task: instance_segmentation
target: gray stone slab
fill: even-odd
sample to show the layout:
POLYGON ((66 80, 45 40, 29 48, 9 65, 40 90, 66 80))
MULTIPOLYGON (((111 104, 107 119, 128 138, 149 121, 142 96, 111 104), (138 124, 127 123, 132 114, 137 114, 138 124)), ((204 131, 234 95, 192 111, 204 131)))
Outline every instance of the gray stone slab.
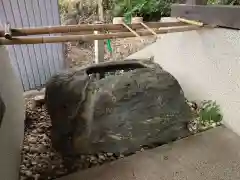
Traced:
POLYGON ((134 180, 208 180, 235 180, 240 179, 240 145, 239 136, 234 133, 225 127, 219 127, 208 131, 158 148, 144 152, 140 152, 135 155, 98 167, 90 169, 67 176, 57 180, 134 180))

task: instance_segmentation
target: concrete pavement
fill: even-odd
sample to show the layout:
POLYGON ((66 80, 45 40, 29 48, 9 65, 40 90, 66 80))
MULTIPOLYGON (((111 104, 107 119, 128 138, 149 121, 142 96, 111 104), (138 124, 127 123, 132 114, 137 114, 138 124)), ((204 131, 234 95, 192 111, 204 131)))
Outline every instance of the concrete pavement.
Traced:
POLYGON ((240 179, 240 140, 239 136, 228 129, 224 127, 219 127, 200 134, 163 146, 150 150, 144 152, 140 152, 135 155, 98 167, 90 169, 67 176, 57 180, 235 180, 240 179))

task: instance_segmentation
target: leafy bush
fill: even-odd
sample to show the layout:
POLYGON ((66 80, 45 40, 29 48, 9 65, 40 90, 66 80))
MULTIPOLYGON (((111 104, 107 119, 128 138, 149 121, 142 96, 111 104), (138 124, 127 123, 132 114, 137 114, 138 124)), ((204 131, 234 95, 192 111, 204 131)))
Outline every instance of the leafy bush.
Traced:
POLYGON ((59 9, 61 14, 66 14, 68 10, 69 2, 65 0, 59 0, 59 9))
POLYGON ((240 0, 208 0, 207 3, 213 5, 219 4, 222 5, 240 5, 240 0))
POLYGON ((158 20, 163 16, 169 16, 170 14, 171 8, 170 10, 171 3, 175 2, 172 0, 117 0, 115 6, 113 10, 114 16, 140 16, 144 18, 144 20, 158 20))

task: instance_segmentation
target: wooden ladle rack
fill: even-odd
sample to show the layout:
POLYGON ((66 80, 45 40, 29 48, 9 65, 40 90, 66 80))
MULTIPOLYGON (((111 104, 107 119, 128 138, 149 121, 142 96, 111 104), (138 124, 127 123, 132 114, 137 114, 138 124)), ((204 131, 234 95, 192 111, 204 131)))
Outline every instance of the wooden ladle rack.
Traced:
POLYGON ((66 42, 71 41, 80 41, 78 40, 87 41, 109 39, 146 36, 169 33, 196 30, 200 28, 199 24, 190 23, 186 21, 180 19, 179 22, 160 22, 136 23, 128 25, 124 24, 90 24, 72 25, 58 26, 46 27, 24 28, 11 28, 11 26, 8 22, 3 30, 0 29, 0 45, 28 44, 54 43, 66 42), (87 31, 92 32, 92 34, 76 35, 72 35, 71 33, 85 32, 87 31), (94 31, 99 31, 99 34, 94 34, 94 31), (44 34, 49 36, 35 36, 38 35, 42 35, 44 34))

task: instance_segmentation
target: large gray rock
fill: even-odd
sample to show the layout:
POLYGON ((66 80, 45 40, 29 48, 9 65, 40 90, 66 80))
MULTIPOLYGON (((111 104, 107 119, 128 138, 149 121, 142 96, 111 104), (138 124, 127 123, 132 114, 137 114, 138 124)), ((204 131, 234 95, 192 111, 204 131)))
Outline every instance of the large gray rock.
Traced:
POLYGON ((5 105, 0 95, 0 126, 1 128, 2 121, 5 111, 5 105))
POLYGON ((52 122, 52 138, 53 146, 59 151, 64 154, 72 153, 81 154, 88 154, 101 152, 124 153, 131 153, 141 148, 141 146, 166 143, 188 135, 187 124, 191 119, 191 114, 188 106, 185 101, 184 95, 178 82, 172 75, 165 71, 158 65, 150 61, 145 61, 130 60, 122 62, 117 62, 103 63, 70 72, 66 72, 55 76, 49 81, 46 87, 46 103, 52 122), (123 73, 119 72, 118 75, 110 75, 99 80, 93 78, 87 74, 99 73, 101 78, 106 71, 114 71, 117 69, 132 69, 123 73))

